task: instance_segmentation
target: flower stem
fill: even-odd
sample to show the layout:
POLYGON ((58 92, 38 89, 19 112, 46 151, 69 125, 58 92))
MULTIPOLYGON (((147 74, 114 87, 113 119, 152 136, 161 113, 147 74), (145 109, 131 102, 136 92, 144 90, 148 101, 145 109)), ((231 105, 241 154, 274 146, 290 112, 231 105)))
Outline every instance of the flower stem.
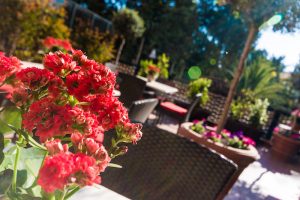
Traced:
POLYGON ((78 185, 77 187, 72 190, 66 195, 64 200, 66 200, 76 193, 80 188, 78 185))
POLYGON ((14 169, 13 173, 12 186, 13 191, 16 192, 17 176, 17 168, 20 154, 20 150, 18 144, 16 147, 16 155, 14 163, 14 169))

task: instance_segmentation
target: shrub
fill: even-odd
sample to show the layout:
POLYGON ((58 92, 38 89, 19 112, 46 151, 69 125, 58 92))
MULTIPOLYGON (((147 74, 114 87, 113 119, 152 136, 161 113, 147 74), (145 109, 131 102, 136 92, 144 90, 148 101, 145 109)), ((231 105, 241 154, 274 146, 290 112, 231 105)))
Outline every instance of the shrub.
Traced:
POLYGON ((262 99, 254 97, 253 92, 248 90, 243 90, 242 95, 235 101, 233 103, 231 107, 232 117, 237 120, 244 118, 246 116, 248 116, 250 121, 252 125, 259 126, 264 125, 267 121, 268 120, 267 109, 269 105, 269 103, 268 99, 262 99))
POLYGON ((39 52, 42 46, 42 42, 46 37, 51 36, 55 38, 64 39, 68 39, 70 34, 70 30, 65 24, 65 20, 66 12, 63 7, 58 8, 51 4, 52 0, 35 0, 31 1, 24 1, 26 9, 22 17, 22 22, 20 25, 21 31, 17 41, 15 55, 24 60, 41 61, 43 56, 39 52))
POLYGON ((196 94, 201 93, 202 93, 202 95, 200 101, 200 105, 205 106, 209 99, 209 87, 211 86, 212 80, 207 78, 200 78, 196 80, 191 82, 188 87, 188 91, 187 94, 189 98, 194 98, 196 94))
POLYGON ((92 27, 88 24, 84 24, 83 20, 78 22, 72 34, 71 39, 73 43, 73 46, 77 49, 83 49, 89 57, 99 62, 104 63, 114 58, 114 46, 115 38, 113 37, 108 33, 104 33, 100 32, 96 27, 96 29, 90 28, 92 27))

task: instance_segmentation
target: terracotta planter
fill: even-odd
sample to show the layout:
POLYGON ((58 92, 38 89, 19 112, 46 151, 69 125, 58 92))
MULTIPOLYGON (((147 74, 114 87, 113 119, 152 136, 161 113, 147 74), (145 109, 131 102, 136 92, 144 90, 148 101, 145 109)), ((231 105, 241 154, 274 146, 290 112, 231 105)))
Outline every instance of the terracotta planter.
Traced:
POLYGON ((197 143, 205 146, 223 155, 231 160, 238 165, 238 169, 236 173, 232 178, 230 182, 226 187, 228 192, 239 176, 246 167, 250 164, 256 160, 258 160, 260 157, 255 147, 251 146, 249 146, 249 150, 238 149, 236 148, 226 146, 220 143, 215 143, 209 140, 208 140, 199 134, 190 129, 190 128, 193 123, 189 122, 188 122, 181 124, 181 125, 178 131, 178 134, 191 140, 192 140, 197 143))
POLYGON ((300 149, 300 141, 290 138, 278 133, 274 133, 272 139, 272 154, 286 161, 294 160, 293 159, 297 153, 300 149))

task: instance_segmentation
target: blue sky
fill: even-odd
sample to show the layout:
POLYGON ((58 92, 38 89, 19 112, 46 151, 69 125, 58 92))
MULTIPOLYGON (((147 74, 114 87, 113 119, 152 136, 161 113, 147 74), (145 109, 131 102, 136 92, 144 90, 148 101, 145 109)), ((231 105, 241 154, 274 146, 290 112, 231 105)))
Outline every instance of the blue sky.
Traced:
POLYGON ((286 71, 290 72, 294 70, 294 66, 300 61, 300 31, 293 33, 287 33, 273 32, 271 28, 268 29, 263 31, 262 30, 262 34, 257 43, 256 49, 266 49, 270 57, 273 56, 277 57, 281 56, 285 56, 284 63, 287 66, 285 70, 286 71))

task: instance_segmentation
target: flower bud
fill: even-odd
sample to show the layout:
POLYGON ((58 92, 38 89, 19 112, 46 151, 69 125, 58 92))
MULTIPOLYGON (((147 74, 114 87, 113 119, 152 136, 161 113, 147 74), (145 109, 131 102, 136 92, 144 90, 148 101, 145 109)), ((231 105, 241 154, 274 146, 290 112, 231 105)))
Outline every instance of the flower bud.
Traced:
POLYGON ((67 144, 63 145, 62 145, 60 140, 58 139, 56 139, 51 141, 47 141, 46 140, 45 145, 50 155, 52 155, 63 152, 67 152, 68 150, 68 146, 67 144))

